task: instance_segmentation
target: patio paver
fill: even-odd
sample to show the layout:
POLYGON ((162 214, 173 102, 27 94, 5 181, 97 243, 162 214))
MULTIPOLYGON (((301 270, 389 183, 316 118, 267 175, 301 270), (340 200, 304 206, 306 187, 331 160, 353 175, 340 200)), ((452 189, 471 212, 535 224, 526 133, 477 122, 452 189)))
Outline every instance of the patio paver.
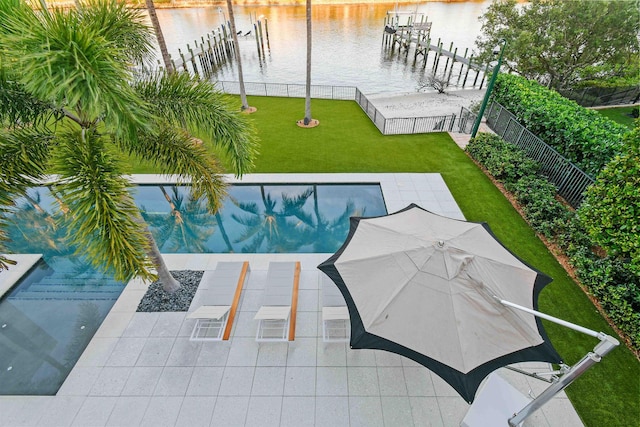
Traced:
MULTIPOLYGON (((323 343, 319 333, 321 298, 317 265, 330 254, 169 254, 164 257, 171 269, 213 269, 218 261, 250 261, 251 273, 244 289, 230 341, 193 343, 188 340, 190 327, 184 313, 135 313, 137 303, 144 293, 144 284, 136 280, 131 282, 55 397, 0 396, 0 425, 95 426, 308 426, 458 426, 469 406, 448 384, 416 363, 397 355, 375 350, 352 350, 344 343, 323 343), (253 316, 258 308, 269 261, 300 261, 302 265, 296 341, 284 343, 256 343, 253 316)), ((246 175, 242 182, 380 182, 389 213, 404 207, 411 202, 430 201, 443 215, 464 218, 439 174, 288 174, 284 175, 246 175)), ((582 424, 566 396, 562 393, 532 417, 526 425, 533 427, 578 427, 582 424)), ((532 379, 507 372, 504 376, 523 392, 545 388, 532 379)), ((145 176, 150 182, 162 182, 158 176, 145 176)))

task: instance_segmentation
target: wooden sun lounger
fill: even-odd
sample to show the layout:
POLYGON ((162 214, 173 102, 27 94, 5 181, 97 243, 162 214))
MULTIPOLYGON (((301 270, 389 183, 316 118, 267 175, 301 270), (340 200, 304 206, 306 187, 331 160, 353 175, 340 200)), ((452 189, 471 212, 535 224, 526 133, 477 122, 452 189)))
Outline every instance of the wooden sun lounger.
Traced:
POLYGON ((186 317, 197 320, 189 340, 195 341, 213 341, 228 340, 230 335, 240 298, 242 288, 250 271, 248 262, 219 262, 215 270, 205 271, 199 285, 202 289, 201 300, 201 305, 186 317))
POLYGON ((274 341, 293 341, 295 337, 295 326, 297 306, 297 300, 300 270, 300 262, 270 262, 268 270, 263 303, 254 318, 258 323, 256 338, 257 342, 274 341))

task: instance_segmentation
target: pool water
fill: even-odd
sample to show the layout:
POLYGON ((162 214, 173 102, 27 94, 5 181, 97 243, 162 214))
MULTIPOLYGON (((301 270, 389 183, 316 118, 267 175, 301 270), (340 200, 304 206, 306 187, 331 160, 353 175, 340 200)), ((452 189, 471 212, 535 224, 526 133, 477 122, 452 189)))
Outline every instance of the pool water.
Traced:
MULTIPOLYGON (((0 395, 54 395, 60 387, 124 288, 125 283, 115 281, 110 274, 98 271, 73 254, 76 249, 64 243, 65 230, 63 217, 57 212, 58 202, 45 187, 29 190, 29 197, 19 200, 10 220, 8 250, 12 253, 39 253, 43 259, 0 300, 0 395)), ((162 253, 332 253, 340 247, 347 235, 350 216, 376 216, 387 214, 380 186, 375 184, 253 184, 231 186, 222 208, 216 215, 209 215, 204 200, 194 200, 189 195, 188 187, 169 185, 143 185, 134 188, 134 197, 162 253)))
POLYGON ((188 194, 188 188, 177 186, 140 186, 136 188, 135 198, 162 253, 332 253, 338 249, 346 237, 349 229, 349 216, 374 216, 387 214, 379 185, 347 184, 329 185, 279 184, 274 185, 235 185, 230 187, 228 196, 217 216, 209 215, 204 200, 192 200, 188 194))

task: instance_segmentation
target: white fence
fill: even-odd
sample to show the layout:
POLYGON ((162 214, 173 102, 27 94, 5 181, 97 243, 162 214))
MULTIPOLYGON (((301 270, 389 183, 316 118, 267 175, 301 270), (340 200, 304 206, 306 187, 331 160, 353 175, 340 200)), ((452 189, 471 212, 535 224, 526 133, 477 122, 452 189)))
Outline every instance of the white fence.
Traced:
MULTIPOLYGON (((416 134, 452 131, 466 133, 471 133, 471 126, 475 117, 465 109, 461 109, 460 115, 453 114, 447 115, 424 117, 386 118, 367 98, 357 87, 348 86, 310 85, 311 98, 322 99, 349 100, 355 100, 383 135, 416 134)), ((288 84, 245 82, 245 94, 255 96, 288 97, 304 98, 306 94, 306 85, 300 84, 288 84)), ((238 82, 219 81, 215 84, 221 92, 238 95, 240 92, 240 86, 238 82)))

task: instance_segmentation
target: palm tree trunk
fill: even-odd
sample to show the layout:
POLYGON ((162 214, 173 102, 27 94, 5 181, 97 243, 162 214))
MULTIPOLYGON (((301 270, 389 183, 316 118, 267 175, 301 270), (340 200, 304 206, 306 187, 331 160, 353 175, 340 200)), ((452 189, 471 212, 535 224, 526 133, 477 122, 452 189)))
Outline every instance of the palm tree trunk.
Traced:
POLYGON ((160 24, 158 20, 153 0, 145 0, 150 19, 157 39, 162 57, 167 73, 171 74, 175 71, 169 55, 165 40, 162 31, 160 24))
MULTIPOLYGON (((149 244, 149 249, 147 254, 152 260, 153 264, 157 271, 159 281, 163 286, 163 290, 168 293, 173 293, 180 288, 180 284, 171 274, 165 262, 149 228, 148 225, 145 225, 145 230, 149 244)), ((175 205, 162 185, 160 189, 172 210, 172 214, 179 214, 175 207, 175 205)))
POLYGON ((148 255, 151 259, 157 271, 159 281, 162 283, 163 289, 167 293, 171 294, 178 290, 181 286, 181 285, 171 274, 147 225, 146 229, 147 237, 149 244, 149 248, 148 255))
POLYGON ((306 76, 306 85, 305 110, 304 125, 308 125, 311 121, 311 55, 311 50, 312 46, 311 37, 312 33, 311 18, 311 0, 306 0, 306 25, 307 35, 306 76))
POLYGON ((241 110, 243 111, 249 109, 244 83, 241 59, 237 34, 232 4, 232 0, 226 0, 228 10, 230 27, 231 34, 233 39, 238 70, 238 77, 240 89, 241 105, 241 110))

